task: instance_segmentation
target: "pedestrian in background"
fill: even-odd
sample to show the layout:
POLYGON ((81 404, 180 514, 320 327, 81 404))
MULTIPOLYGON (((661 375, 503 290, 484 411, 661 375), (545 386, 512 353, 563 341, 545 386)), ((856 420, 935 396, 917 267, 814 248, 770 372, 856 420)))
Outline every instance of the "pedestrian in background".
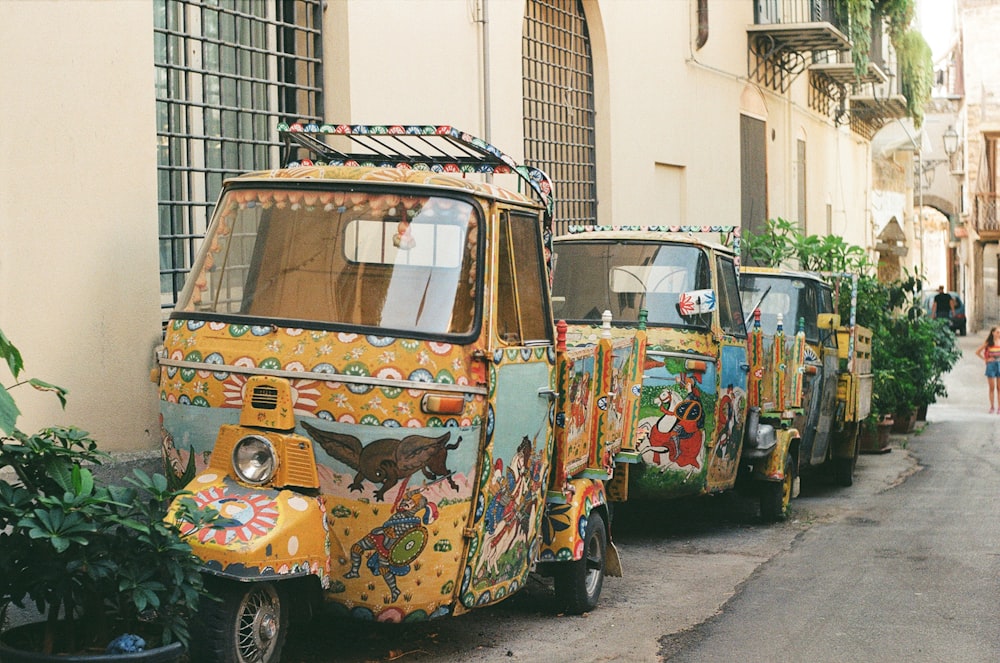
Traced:
POLYGON ((938 287, 938 294, 934 296, 931 311, 933 318, 941 318, 946 319, 950 318, 954 315, 955 303, 951 295, 945 292, 943 285, 938 287))
POLYGON ((976 349, 976 355, 985 361, 986 367, 985 372, 988 382, 990 413, 1000 413, 1000 327, 992 327, 983 344, 976 349))

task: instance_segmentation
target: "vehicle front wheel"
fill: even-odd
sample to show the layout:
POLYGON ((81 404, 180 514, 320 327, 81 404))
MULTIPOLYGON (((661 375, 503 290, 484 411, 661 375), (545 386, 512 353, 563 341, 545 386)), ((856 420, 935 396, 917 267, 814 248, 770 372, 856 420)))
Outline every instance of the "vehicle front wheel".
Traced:
POLYGON ((785 454, 784 465, 784 479, 779 482, 763 482, 760 495, 760 507, 761 517, 767 522, 778 522, 786 518, 791 498, 795 477, 794 459, 790 450, 785 454))
POLYGON ((607 534, 604 519, 598 511, 592 511, 589 515, 584 538, 584 553, 580 560, 569 562, 556 562, 553 567, 553 579, 557 599, 565 611, 571 614, 580 614, 593 610, 597 605, 603 584, 607 551, 607 534))
POLYGON ((193 628, 191 647, 193 654, 192 660, 222 663, 279 663, 288 628, 287 608, 276 585, 268 582, 239 583, 217 579, 207 583, 213 595, 221 600, 202 599, 197 622, 193 628))

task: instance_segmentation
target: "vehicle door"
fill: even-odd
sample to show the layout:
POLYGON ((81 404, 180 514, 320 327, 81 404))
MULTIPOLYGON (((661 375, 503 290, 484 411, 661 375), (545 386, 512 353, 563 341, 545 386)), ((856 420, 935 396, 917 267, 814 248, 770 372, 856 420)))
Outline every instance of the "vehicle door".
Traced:
POLYGON ((523 585, 537 548, 535 541, 544 505, 545 489, 553 441, 550 413, 554 386, 554 331, 550 306, 544 248, 538 214, 501 209, 494 222, 497 226, 495 247, 491 247, 493 265, 491 282, 491 346, 488 361, 489 400, 486 427, 486 442, 480 465, 474 515, 467 535, 472 538, 461 588, 462 603, 468 607, 495 602, 523 585))
POLYGON ((810 388, 811 395, 808 407, 807 433, 802 445, 809 444, 807 451, 810 464, 820 464, 827 458, 836 411, 839 362, 836 343, 836 333, 831 330, 819 330, 817 321, 819 313, 834 313, 831 289, 825 284, 816 282, 801 293, 807 298, 801 309, 806 320, 806 334, 808 346, 817 348, 816 353, 810 352, 806 364, 816 369, 810 388))
POLYGON ((719 362, 717 372, 715 430, 709 454, 707 488, 709 492, 734 486, 742 446, 747 402, 748 363, 747 358, 747 335, 738 286, 735 262, 731 256, 717 255, 716 260, 716 292, 719 332, 719 362))

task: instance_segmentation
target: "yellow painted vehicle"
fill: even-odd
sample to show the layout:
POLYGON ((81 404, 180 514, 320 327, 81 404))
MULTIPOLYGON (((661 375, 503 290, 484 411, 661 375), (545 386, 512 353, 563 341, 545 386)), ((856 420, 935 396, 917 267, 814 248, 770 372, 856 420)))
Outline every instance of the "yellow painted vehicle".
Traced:
MULTIPOLYGON (((869 414, 871 395, 871 331, 850 321, 843 326, 836 312, 834 286, 820 274, 773 268, 751 267, 742 269, 740 287, 745 309, 754 312, 754 324, 763 331, 765 361, 779 366, 795 353, 803 356, 800 373, 784 372, 784 384, 762 384, 761 416, 764 421, 797 431, 785 457, 787 489, 794 494, 797 478, 819 469, 827 470, 840 485, 851 486, 858 453, 859 423, 869 414)), ((852 275, 829 275, 838 286, 852 275)), ((852 303, 856 302, 856 284, 852 290, 852 303)))
POLYGON ((552 190, 545 173, 519 166, 495 147, 449 126, 284 126, 289 167, 237 177, 225 183, 203 246, 167 326, 158 374, 165 459, 201 508, 219 513, 214 527, 191 534, 220 601, 205 601, 194 642, 196 660, 220 662, 278 661, 286 635, 290 607, 323 599, 337 612, 361 619, 400 622, 455 615, 502 600, 522 587, 532 569, 554 576, 556 593, 567 610, 579 613, 596 607, 605 574, 622 573, 609 528, 605 482, 613 477, 614 459, 636 425, 631 396, 638 387, 645 348, 642 336, 614 338, 609 321, 594 343, 567 348, 557 337, 549 296, 552 190), (525 192, 483 180, 480 173, 509 178, 525 192))
MULTIPOLYGON (((635 435, 625 442, 611 488, 614 501, 636 498, 658 500, 717 493, 745 485, 759 492, 762 512, 770 520, 784 513, 784 466, 772 459, 782 459, 795 431, 776 428, 760 419, 760 405, 750 399, 750 390, 773 374, 775 367, 749 355, 754 334, 748 334, 738 288, 738 230, 728 226, 581 228, 554 240, 553 306, 556 317, 569 322, 569 344, 590 344, 598 334, 602 311, 611 311, 615 336, 632 339, 638 331, 645 335, 646 345, 635 435), (719 241, 729 233, 731 238, 730 247, 719 241)), ((758 329, 756 346, 763 345, 758 329)))

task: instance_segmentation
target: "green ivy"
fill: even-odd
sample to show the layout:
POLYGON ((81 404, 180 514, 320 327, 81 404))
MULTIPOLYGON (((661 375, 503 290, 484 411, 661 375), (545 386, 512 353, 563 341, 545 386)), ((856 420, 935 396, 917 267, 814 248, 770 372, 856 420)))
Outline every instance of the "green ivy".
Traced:
POLYGON ((837 11, 847 18, 852 59, 858 78, 867 73, 871 49, 871 34, 873 26, 884 26, 897 55, 900 71, 900 91, 907 99, 907 112, 918 128, 923 122, 923 108, 930 99, 932 88, 933 65, 930 50, 921 34, 911 28, 915 12, 914 0, 838 0, 837 11))
POLYGON ((931 96, 933 84, 933 64, 932 51, 921 33, 915 30, 910 30, 903 34, 896 47, 900 68, 900 92, 906 97, 908 114, 913 118, 915 126, 919 128, 922 124, 924 116, 923 108, 931 96))

